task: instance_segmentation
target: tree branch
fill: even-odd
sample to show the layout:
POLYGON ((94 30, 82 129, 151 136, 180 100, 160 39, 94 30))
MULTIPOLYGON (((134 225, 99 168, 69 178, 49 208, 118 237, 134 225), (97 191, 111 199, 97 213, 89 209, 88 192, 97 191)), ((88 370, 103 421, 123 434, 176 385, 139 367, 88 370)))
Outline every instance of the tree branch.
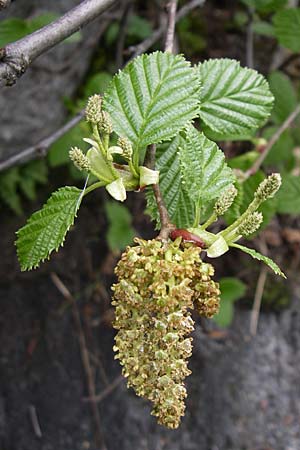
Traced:
MULTIPOLYGON (((136 46, 132 46, 128 48, 128 52, 132 55, 132 59, 141 54, 145 52, 151 47, 160 39, 164 36, 166 28, 166 24, 164 20, 163 20, 161 25, 158 29, 153 32, 151 36, 136 46)), ((176 23, 187 15, 194 9, 201 6, 205 3, 205 0, 192 0, 180 9, 176 15, 176 23)))
POLYGON ((10 5, 11 1, 12 0, 0 0, 0 10, 7 8, 10 5))
POLYGON ((0 83, 9 86, 15 84, 18 78, 26 71, 28 67, 36 58, 68 37, 76 32, 82 27, 90 22, 107 9, 114 4, 116 0, 85 0, 57 20, 29 35, 13 43, 7 45, 2 51, 0 62, 0 83))
MULTIPOLYGON (((161 193, 159 183, 152 186, 160 217, 161 229, 158 238, 163 240, 167 240, 171 231, 176 227, 171 223, 170 218, 161 193)), ((176 22, 176 16, 177 0, 170 0, 168 7, 168 25, 166 35, 165 52, 172 52, 174 43, 175 26, 176 22)), ((146 158, 149 165, 151 169, 155 169, 155 162, 156 146, 157 145, 153 144, 148 147, 146 158)))
POLYGON ((32 159, 36 158, 44 157, 51 145, 61 137, 68 131, 74 127, 84 116, 84 110, 79 113, 63 126, 55 132, 49 136, 42 140, 36 144, 25 149, 19 153, 14 155, 0 163, 0 172, 18 164, 24 163, 32 159))
POLYGON ((279 139, 284 131, 288 129, 300 113, 300 104, 298 104, 294 111, 290 114, 282 125, 278 129, 271 138, 258 158, 254 163, 245 173, 245 179, 249 178, 249 177, 257 172, 261 166, 271 149, 274 145, 279 139))
POLYGON ((175 30, 176 18, 177 0, 170 0, 170 2, 168 6, 167 5, 168 11, 168 26, 166 36, 165 48, 165 52, 170 52, 171 54, 173 50, 174 40, 175 30))
MULTIPOLYGON (((79 122, 84 115, 84 109, 80 113, 52 134, 39 142, 23 150, 19 153, 1 162, 0 163, 0 172, 16 165, 22 164, 31 160, 37 157, 45 156, 52 144, 59 138, 79 122)), ((144 52, 165 34, 166 25, 163 26, 151 35, 151 42, 146 40, 136 47, 134 51, 136 56, 144 52)), ((193 0, 180 9, 176 16, 176 22, 184 17, 195 8, 204 4, 205 0, 193 0)), ((119 18, 114 16, 113 18, 119 18)))

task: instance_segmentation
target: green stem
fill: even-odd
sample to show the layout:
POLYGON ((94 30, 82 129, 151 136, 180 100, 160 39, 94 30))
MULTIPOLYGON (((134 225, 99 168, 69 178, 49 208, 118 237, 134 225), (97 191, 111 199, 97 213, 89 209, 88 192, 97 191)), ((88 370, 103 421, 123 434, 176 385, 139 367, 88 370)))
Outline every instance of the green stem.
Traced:
POLYGON ((214 212, 201 227, 202 230, 204 230, 214 222, 216 221, 218 216, 216 216, 218 215, 214 212))
POLYGON ((254 199, 248 207, 246 211, 232 224, 220 233, 224 238, 226 241, 228 237, 233 231, 237 231, 237 229, 245 220, 249 214, 251 214, 256 211, 262 202, 259 199, 255 198, 254 199))
POLYGON ((107 153, 109 146, 109 138, 110 138, 109 134, 104 134, 103 137, 103 145, 106 152, 107 153))
POLYGON ((97 182, 93 184, 86 188, 83 195, 85 196, 86 195, 96 189, 100 187, 102 187, 106 185, 108 183, 102 182, 104 181, 101 181, 97 182))
POLYGON ((128 162, 130 170, 135 177, 139 179, 139 174, 136 169, 132 161, 133 160, 129 160, 128 162))
POLYGON ((118 172, 113 165, 113 161, 110 161, 107 157, 107 153, 109 142, 109 135, 105 135, 104 138, 104 145, 103 143, 100 136, 97 125, 93 123, 92 127, 93 131, 93 135, 95 139, 98 144, 103 156, 106 161, 106 163, 110 170, 114 178, 116 179, 120 178, 120 176, 118 172))
POLYGON ((199 204, 197 205, 196 206, 195 215, 194 224, 193 222, 193 227, 198 227, 200 222, 200 217, 201 209, 199 204))
POLYGON ((107 152, 106 152, 104 147, 99 133, 98 128, 96 124, 92 124, 93 135, 95 139, 98 144, 101 151, 105 159, 106 158, 107 160, 107 152))

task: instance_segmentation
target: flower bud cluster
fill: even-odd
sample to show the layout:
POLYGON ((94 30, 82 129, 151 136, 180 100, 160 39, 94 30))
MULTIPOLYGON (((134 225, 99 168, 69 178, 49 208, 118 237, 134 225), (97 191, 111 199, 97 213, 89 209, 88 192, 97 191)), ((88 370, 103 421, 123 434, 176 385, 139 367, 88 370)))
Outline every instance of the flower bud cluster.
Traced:
POLYGON ((102 99, 100 95, 96 94, 92 96, 88 99, 88 100, 85 112, 87 122, 91 123, 96 124, 100 122, 102 117, 102 99))
POLYGON ((279 173, 273 173, 260 183, 254 195, 257 200, 261 202, 273 197, 281 186, 281 177, 279 173))
POLYGON ((91 168, 90 162, 86 155, 82 152, 82 150, 77 147, 72 147, 69 153, 69 156, 72 161, 77 168, 82 171, 83 170, 89 172, 91 168))
POLYGON ((180 248, 180 238, 174 242, 164 243, 157 240, 148 241, 136 239, 137 246, 127 248, 116 268, 118 283, 113 286, 114 296, 113 304, 116 308, 116 317, 114 326, 117 330, 115 350, 123 368, 123 375, 128 378, 128 386, 133 387, 138 395, 149 399, 153 404, 152 414, 157 416, 159 423, 171 428, 177 428, 184 413, 185 407, 184 400, 187 394, 183 379, 190 374, 187 360, 192 354, 192 340, 189 336, 194 326, 190 311, 193 307, 195 296, 199 299, 203 279, 209 288, 210 264, 202 264, 197 247, 180 248))
POLYGON ((97 125, 100 132, 108 135, 112 133, 113 129, 112 122, 110 116, 106 111, 102 110, 102 99, 100 95, 96 94, 89 98, 86 108, 85 114, 86 116, 86 120, 92 124, 97 125))
POLYGON ((128 138, 124 137, 119 137, 117 144, 123 151, 123 156, 126 160, 130 160, 132 156, 133 152, 132 144, 131 143, 128 138))
POLYGON ((237 194, 237 190, 234 185, 230 185, 219 198, 216 203, 215 202, 214 209, 215 212, 218 216, 222 216, 229 209, 233 202, 237 194))
POLYGON ((261 212, 255 212, 246 217, 245 221, 240 225, 238 229, 238 233, 243 236, 248 236, 252 234, 259 229, 259 228, 263 221, 263 216, 261 212))

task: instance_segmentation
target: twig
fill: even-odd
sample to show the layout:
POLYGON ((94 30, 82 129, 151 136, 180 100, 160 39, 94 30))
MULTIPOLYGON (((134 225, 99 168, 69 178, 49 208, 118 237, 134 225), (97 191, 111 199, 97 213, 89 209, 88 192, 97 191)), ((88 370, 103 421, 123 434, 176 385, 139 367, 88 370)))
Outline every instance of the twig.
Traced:
POLYGON ((124 379, 125 378, 121 375, 118 377, 108 386, 99 394, 92 397, 83 398, 83 402, 95 402, 99 403, 104 400, 107 396, 113 392, 116 388, 124 379))
MULTIPOLYGON (((146 39, 136 46, 132 46, 128 48, 128 52, 132 55, 132 59, 141 54, 145 52, 157 42, 161 38, 162 38, 165 33, 166 27, 166 21, 162 19, 162 23, 157 30, 154 31, 151 36, 146 39)), ((192 0, 181 8, 176 15, 176 23, 187 15, 194 9, 201 6, 205 3, 205 0, 192 0)))
POLYGON ((257 172, 273 146, 279 139, 284 131, 289 128, 295 119, 296 119, 300 112, 300 104, 298 104, 294 111, 290 114, 286 120, 274 134, 268 142, 264 149, 260 155, 254 163, 245 173, 245 179, 249 178, 249 177, 257 172))
POLYGON ((166 36, 165 48, 165 52, 168 52, 172 53, 173 51, 174 42, 175 30, 176 18, 177 0, 170 0, 170 2, 167 7, 168 9, 168 24, 166 36))
POLYGON ((247 35, 246 44, 246 63, 249 68, 253 68, 254 66, 254 42, 253 21, 253 10, 252 8, 248 8, 248 16, 249 18, 247 26, 247 32, 246 37, 247 35))
POLYGON ((267 277, 267 267, 264 265, 261 269, 258 279, 255 293, 253 306, 251 314, 250 323, 250 332, 251 336, 255 336, 257 332, 258 322, 260 311, 263 294, 266 281, 267 277))
MULTIPOLYGON (((253 306, 250 319, 250 325, 249 330, 251 336, 255 336, 257 332, 258 323, 261 306, 262 299, 266 281, 268 269, 266 265, 263 265, 260 272, 257 283, 254 298, 253 306)), ((261 252, 267 255, 268 251, 267 246, 264 240, 259 240, 259 244, 261 252)))
POLYGON ((68 131, 74 127, 84 116, 84 110, 82 110, 68 122, 49 136, 43 139, 38 143, 23 150, 19 153, 12 156, 0 163, 0 172, 9 168, 13 166, 25 163, 34 158, 39 158, 44 157, 51 146, 56 141, 68 131))
POLYGON ((0 10, 7 8, 11 3, 11 0, 0 0, 0 10))
POLYGON ((33 405, 29 405, 28 410, 29 408, 29 412, 30 418, 35 435, 39 438, 42 438, 42 433, 37 415, 36 409, 33 405))
MULTIPOLYGON (((55 132, 38 143, 3 161, 0 164, 0 172, 16 165, 21 164, 37 157, 45 156, 47 152, 53 143, 81 120, 84 114, 84 109, 81 112, 62 127, 55 132)), ((140 45, 130 48, 135 50, 134 57, 144 52, 163 36, 166 28, 166 23, 164 20, 164 25, 154 32, 150 38, 144 41, 140 45)), ((176 16, 176 22, 184 17, 195 8, 204 4, 205 0, 193 0, 181 8, 176 16)), ((117 18, 114 15, 113 18, 117 18)))
POLYGON ((124 60, 124 50, 125 42, 127 31, 128 23, 131 11, 133 6, 132 2, 125 0, 125 4, 124 9, 120 23, 120 29, 118 37, 116 52, 116 67, 119 68, 123 66, 124 60))
MULTIPOLYGON (((84 368, 86 374, 89 397, 94 398, 95 396, 95 386, 89 357, 89 353, 87 349, 85 337, 81 322, 80 314, 78 309, 77 304, 74 298, 68 289, 59 277, 55 273, 51 273, 51 277, 52 281, 56 287, 66 300, 68 300, 72 306, 72 313, 75 324, 77 329, 80 349, 81 357, 84 368)), ((98 445, 101 450, 106 450, 106 448, 102 432, 100 414, 97 405, 95 401, 91 401, 91 407, 96 427, 96 431, 95 435, 97 447, 98 445)))
POLYGON ((90 22, 107 9, 114 4, 116 0, 85 0, 55 21, 15 42, 7 45, 0 61, 0 83, 9 86, 13 85, 22 74, 26 71, 28 67, 36 58, 68 37, 73 34, 86 24, 90 22))
MULTIPOLYGON (((174 225, 171 223, 170 218, 161 193, 159 183, 152 186, 160 217, 160 221, 161 229, 158 238, 163 240, 167 240, 172 229, 174 229, 174 225)), ((166 35, 165 52, 172 52, 173 48, 175 31, 177 0, 171 0, 168 6, 168 25, 166 35)), ((146 159, 147 158, 148 167, 154 170, 155 162, 156 146, 157 145, 153 144, 148 146, 146 159)))

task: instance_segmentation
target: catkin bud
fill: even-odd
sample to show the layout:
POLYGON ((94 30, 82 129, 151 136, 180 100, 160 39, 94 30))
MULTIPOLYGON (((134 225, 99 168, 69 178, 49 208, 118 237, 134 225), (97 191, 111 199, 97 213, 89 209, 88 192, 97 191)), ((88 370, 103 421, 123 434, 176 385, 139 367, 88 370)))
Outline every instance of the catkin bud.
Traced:
POLYGON ((219 216, 221 216, 229 209, 233 202, 237 194, 237 190, 234 185, 230 185, 225 191, 219 198, 216 203, 215 202, 214 209, 215 213, 219 216))
POLYGON ((100 95, 96 94, 92 96, 88 99, 88 100, 85 113, 86 115, 86 120, 89 122, 93 124, 97 124, 101 121, 102 117, 102 99, 100 95))
POLYGON ((90 171, 91 166, 89 160, 85 154, 77 147, 72 147, 69 153, 69 156, 71 160, 72 160, 74 164, 79 170, 90 171))
POLYGON ((208 281, 213 270, 211 265, 201 262, 198 247, 179 248, 180 239, 167 243, 156 240, 147 241, 136 239, 137 246, 127 248, 116 268, 118 283, 113 286, 114 296, 113 304, 116 308, 114 326, 117 330, 115 350, 123 368, 123 374, 128 380, 128 386, 133 387, 138 395, 145 397, 153 403, 152 415, 157 416, 159 423, 173 429, 178 427, 182 416, 184 416, 186 391, 184 380, 190 373, 187 360, 192 354, 192 340, 189 336, 194 326, 190 311, 193 307, 195 295, 200 296, 201 286, 206 286, 211 290, 208 281))
POLYGON ((126 137, 119 137, 118 142, 117 140, 117 145, 122 148, 123 152, 123 156, 126 160, 130 160, 133 152, 132 145, 128 138, 126 137))
POLYGON ((262 202, 270 198, 274 197, 275 193, 277 192, 281 185, 281 177, 279 173, 273 173, 260 183, 254 195, 256 199, 262 202))
POLYGON ((243 236, 248 236, 255 232, 260 226, 263 220, 263 216, 262 213, 258 212, 254 212, 247 217, 246 218, 244 222, 239 226, 238 230, 238 234, 242 235, 243 236))
POLYGON ((100 133, 106 134, 108 135, 112 133, 113 131, 113 127, 110 115, 106 111, 102 111, 100 121, 99 119, 98 125, 100 133))

